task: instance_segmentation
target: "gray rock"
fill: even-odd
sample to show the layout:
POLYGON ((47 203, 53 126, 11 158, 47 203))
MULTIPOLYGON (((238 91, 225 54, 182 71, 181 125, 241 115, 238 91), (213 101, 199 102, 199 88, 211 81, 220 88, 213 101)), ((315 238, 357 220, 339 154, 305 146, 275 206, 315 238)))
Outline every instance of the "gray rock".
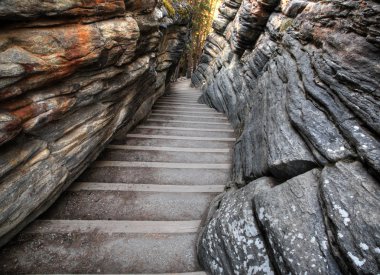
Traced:
POLYGON ((380 186, 378 181, 369 174, 360 162, 338 162, 333 166, 329 166, 323 169, 321 180, 321 199, 325 213, 325 219, 328 229, 330 239, 330 243, 336 248, 332 250, 347 274, 353 271, 358 274, 378 274, 380 269, 380 194, 380 186))
POLYGON ((270 188, 272 181, 268 178, 262 178, 236 191, 229 191, 212 204, 217 205, 214 213, 210 214, 209 221, 201 233, 198 248, 198 253, 201 264, 212 274, 275 274, 268 256, 263 237, 258 227, 253 215, 252 204, 252 200, 255 194, 263 189, 270 188), (257 185, 261 185, 260 189, 257 185))
POLYGON ((267 191, 257 194, 254 198, 254 204, 256 216, 270 246, 271 255, 272 254, 280 274, 300 274, 306 272, 312 274, 340 274, 339 268, 330 250, 328 239, 324 226, 322 210, 319 204, 318 198, 319 180, 320 174, 319 170, 313 170, 291 179, 286 182, 267 191))
MULTIPOLYGON (((201 101, 226 114, 233 125, 238 136, 233 155, 233 183, 241 188, 256 179, 266 176, 274 177, 280 185, 259 195, 255 203, 267 207, 273 212, 270 219, 261 215, 261 229, 266 240, 271 236, 272 243, 266 242, 274 268, 280 273, 290 272, 297 274, 301 272, 332 274, 346 273, 375 274, 379 272, 378 239, 378 191, 380 171, 380 138, 379 125, 380 115, 379 24, 380 9, 377 1, 304 1, 300 0, 280 1, 276 9, 277 1, 240 1, 240 6, 225 0, 221 12, 226 20, 210 35, 199 64, 192 78, 193 84, 203 90, 201 101), (330 185, 319 186, 319 172, 306 172, 317 167, 323 168, 323 177, 331 178, 330 185), (303 240, 295 238, 292 244, 282 233, 284 225, 288 233, 294 234, 296 229, 302 231, 303 240), (209 43, 216 34, 223 47, 217 47, 209 43), (341 214, 350 216, 351 222, 345 225, 341 214), (234 18, 229 6, 239 9, 234 18), (293 201, 296 208, 294 214, 289 207, 293 201), (297 251, 295 263, 291 250, 297 251), (341 213, 331 202, 342 207, 341 213), (304 238, 313 239, 313 243, 306 242, 304 238), (319 256, 315 258, 309 257, 311 253, 319 256), (320 237, 315 236, 314 227, 320 237), (345 235, 340 240, 338 234, 345 235)), ((204 246, 203 254, 209 253, 204 246)), ((236 258, 227 261, 235 262, 236 258)))

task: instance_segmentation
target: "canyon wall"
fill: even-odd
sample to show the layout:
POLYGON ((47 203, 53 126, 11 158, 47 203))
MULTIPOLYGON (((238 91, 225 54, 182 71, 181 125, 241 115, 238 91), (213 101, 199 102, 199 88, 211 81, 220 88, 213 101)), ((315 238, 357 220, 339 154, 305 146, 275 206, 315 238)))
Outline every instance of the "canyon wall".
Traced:
POLYGON ((223 0, 213 26, 213 32, 208 37, 201 60, 192 79, 192 84, 203 89, 201 101, 228 115, 236 130, 238 137, 234 150, 233 179, 230 190, 214 202, 200 236, 198 249, 199 259, 206 269, 213 274, 304 274, 378 274, 380 270, 380 94, 379 86, 380 74, 380 5, 377 1, 329 0, 325 1, 289 0, 223 0))
MULTIPOLYGON (((157 0, 132 1, 114 0, 101 1, 95 0, 82 1, 62 0, 50 1, 2 0, 0 4, 0 247, 27 224, 49 207, 56 199, 84 170, 93 161, 112 138, 123 138, 126 132, 148 114, 155 100, 165 92, 165 87, 179 60, 188 38, 188 19, 178 13, 171 16, 157 0)), ((178 3, 175 9, 187 9, 186 4, 178 3)))

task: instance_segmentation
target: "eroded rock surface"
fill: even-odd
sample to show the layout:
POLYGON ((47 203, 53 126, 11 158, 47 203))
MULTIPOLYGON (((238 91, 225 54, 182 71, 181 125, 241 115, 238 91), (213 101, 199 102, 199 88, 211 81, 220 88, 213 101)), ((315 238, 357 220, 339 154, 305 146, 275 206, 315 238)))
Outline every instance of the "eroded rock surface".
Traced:
POLYGON ((188 19, 177 15, 173 18, 167 17, 163 6, 155 0, 147 1, 73 1, 69 0, 47 1, 0 1, 0 212, 0 247, 24 226, 45 210, 78 175, 94 160, 104 147, 118 133, 124 133, 146 116, 156 99, 164 93, 166 85, 180 58, 188 37, 188 19))
MULTIPOLYGON (((199 64, 191 79, 194 86, 202 88, 204 93, 200 100, 217 109, 226 113, 238 133, 238 139, 235 145, 233 164, 233 181, 239 188, 262 177, 271 177, 277 183, 276 187, 252 197, 254 216, 264 240, 273 269, 278 273, 346 274, 350 272, 362 274, 375 274, 379 272, 379 258, 378 249, 379 239, 380 145, 379 126, 380 116, 379 69, 380 55, 379 32, 380 4, 375 1, 355 1, 347 0, 313 1, 292 0, 288 1, 224 1, 221 5, 213 26, 214 32, 209 35, 199 64), (300 235, 292 240, 287 234, 300 235), (269 209, 266 216, 259 209, 269 209)), ((240 267, 233 264, 238 259, 230 252, 237 248, 217 246, 222 243, 230 243, 239 236, 220 235, 221 241, 214 233, 225 219, 222 214, 215 214, 207 226, 209 234, 203 233, 200 242, 201 255, 229 255, 228 263, 220 267, 231 273, 240 273, 240 267), (217 247, 217 251, 207 248, 217 247)), ((240 224, 253 218, 237 214, 232 221, 240 224)), ((214 261, 203 261, 207 269, 218 275, 224 271, 213 271, 214 261)), ((239 210, 233 200, 228 212, 221 206, 218 211, 233 213, 239 210)), ((222 202, 235 195, 228 193, 222 202)), ((248 238, 244 246, 254 239, 248 238)), ((247 235, 243 231, 239 237, 247 235)), ((247 274, 256 274, 252 270, 247 274)))
POLYGON ((216 208, 212 206, 209 216, 206 227, 202 229, 198 251, 200 263, 204 265, 211 273, 216 274, 274 274, 273 268, 269 260, 263 237, 254 218, 252 200, 256 193, 263 189, 270 188, 272 183, 270 178, 259 179, 255 184, 251 184, 235 192, 231 191, 226 193, 222 199, 218 198, 212 203, 216 206, 219 204, 215 212, 211 211, 216 208))

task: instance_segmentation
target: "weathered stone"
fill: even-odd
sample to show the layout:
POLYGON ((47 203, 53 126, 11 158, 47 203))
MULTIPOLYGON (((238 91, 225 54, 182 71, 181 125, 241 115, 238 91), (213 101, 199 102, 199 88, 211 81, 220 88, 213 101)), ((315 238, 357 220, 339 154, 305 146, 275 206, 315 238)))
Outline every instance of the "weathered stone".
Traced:
POLYGON ((270 250, 275 261, 275 265, 281 274, 299 274, 306 271, 312 274, 340 274, 338 266, 334 259, 329 247, 328 238, 324 227, 322 211, 318 200, 319 178, 321 173, 317 170, 313 170, 302 175, 296 177, 270 190, 259 193, 254 198, 255 212, 262 229, 270 246, 270 250))
POLYGON ((26 72, 22 75, 23 81, 19 80, 16 84, 0 89, 0 99, 2 100, 19 95, 29 90, 37 88, 72 74, 77 70, 86 66, 104 67, 115 63, 121 55, 123 59, 119 59, 120 65, 130 62, 133 57, 139 35, 139 30, 136 21, 130 17, 126 17, 122 19, 113 19, 85 25, 70 25, 46 28, 33 28, 35 29, 24 28, 3 32, 0 36, 0 40, 11 41, 16 41, 13 43, 9 43, 0 53, 0 63, 9 64, 19 64, 26 68, 26 72))
MULTIPOLYGON (((378 199, 380 167, 380 142, 379 130, 380 110, 379 29, 380 5, 375 1, 314 1, 288 0, 278 1, 242 1, 236 2, 224 0, 220 10, 222 21, 219 16, 214 23, 214 32, 209 35, 199 65, 192 77, 193 85, 204 90, 200 100, 228 116, 238 135, 233 154, 233 183, 240 187, 258 178, 268 176, 274 177, 280 185, 258 195, 260 199, 254 201, 271 208, 271 219, 266 219, 256 210, 264 237, 271 236, 273 243, 265 242, 272 252, 271 260, 278 273, 321 273, 330 274, 343 273, 374 274, 379 272, 378 241, 378 199), (283 236, 284 224, 288 232, 296 229, 314 243, 307 243, 304 238, 302 244, 291 243, 283 236), (318 172, 306 172, 318 167, 323 168, 323 177, 331 178, 330 185, 323 184, 319 195, 318 172), (333 203, 342 207, 352 221, 345 226, 338 209, 334 209, 333 203), (321 256, 318 264, 303 256, 310 253, 321 256), (293 213, 286 201, 294 202, 297 211, 293 213), (294 189, 302 191, 303 198, 291 193, 294 189), (313 239, 314 227, 322 237, 313 239), (291 250, 297 251, 297 262, 290 252, 291 250), (320 194, 322 203, 317 202, 320 194), (346 237, 339 238, 339 233, 346 237), (232 17, 237 7, 237 13, 232 17)), ((205 246, 201 255, 207 255, 211 252, 205 246)), ((223 254, 231 248, 220 248, 218 253, 223 254)), ((212 234, 203 234, 203 239, 212 238, 212 234)), ((211 260, 203 262, 205 266, 210 266, 211 260)), ((228 272, 230 267, 222 267, 228 272)), ((238 261, 234 258, 228 262, 238 261)))
POLYGON ((127 132, 150 112, 150 108, 163 93, 180 59, 188 38, 188 18, 183 18, 177 13, 174 18, 162 17, 161 7, 156 0, 132 1, 74 1, 68 0, 46 1, 5 1, 0 2, 1 33, 0 38, 0 247, 20 230, 49 207, 58 197, 95 159, 117 132, 127 132), (160 33, 159 26, 163 21, 167 26, 166 31, 160 33))
POLYGON ((15 231, 17 231, 34 219, 52 203, 63 190, 67 176, 67 172, 65 168, 57 164, 51 156, 49 151, 46 147, 37 153, 27 162, 7 176, 1 179, 0 184, 0 208, 1 212, 0 221, 1 226, 0 231, 1 238, 0 245, 2 245, 13 236, 15 231))
POLYGON ((332 166, 325 167, 322 173, 321 184, 321 199, 326 216, 325 219, 329 234, 330 243, 336 248, 332 250, 338 260, 346 273, 354 271, 359 274, 375 274, 379 273, 380 259, 380 215, 379 211, 380 207, 380 185, 366 170, 360 162, 347 163, 343 162, 339 162, 332 166))
POLYGON ((198 253, 200 261, 207 270, 213 274, 274 274, 273 268, 268 256, 263 237, 254 218, 253 211, 252 200, 256 193, 269 188, 272 182, 269 178, 262 178, 236 191, 232 190, 226 193, 220 198, 212 203, 218 206, 214 213, 210 213, 208 222, 201 232, 198 247, 198 253), (261 188, 256 188, 261 184, 261 188))
POLYGON ((277 0, 265 1, 261 1, 243 0, 238 13, 237 14, 234 21, 234 28, 231 41, 232 48, 237 54, 242 55, 246 49, 251 49, 263 31, 271 12, 277 5, 279 1, 277 0))
POLYGON ((0 115, 0 145, 1 145, 11 140, 22 130, 21 123, 20 119, 19 119, 15 116, 9 113, 5 112, 1 112, 0 115))
POLYGON ((87 1, 65 0, 58 0, 53 2, 33 0, 32 1, 26 0, 3 0, 0 4, 0 19, 13 20, 32 19, 40 17, 74 17, 78 18, 89 17, 89 18, 99 16, 103 17, 119 15, 123 15, 125 11, 124 1, 120 0, 99 1, 93 0, 87 1))

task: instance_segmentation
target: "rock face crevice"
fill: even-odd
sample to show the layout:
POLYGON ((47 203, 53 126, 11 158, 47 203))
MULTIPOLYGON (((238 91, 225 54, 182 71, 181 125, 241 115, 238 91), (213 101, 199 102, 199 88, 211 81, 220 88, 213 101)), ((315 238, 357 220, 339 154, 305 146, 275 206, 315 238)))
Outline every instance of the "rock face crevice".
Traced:
POLYGON ((171 18, 163 6, 155 0, 147 1, 70 1, 62 0, 49 2, 21 1, 1 1, 0 8, 1 33, 0 39, 0 245, 4 244, 21 229, 51 205, 66 187, 78 177, 98 155, 107 143, 119 133, 125 133, 147 115, 156 99, 162 95, 174 69, 178 63, 188 37, 188 19, 179 17, 171 18))
POLYGON ((214 274, 223 274, 224 269, 234 273, 254 274, 270 272, 259 268, 261 255, 271 255, 271 272, 290 273, 310 272, 314 274, 367 273, 372 274, 379 272, 380 215, 379 178, 380 173, 379 100, 379 29, 380 5, 374 1, 226 1, 222 3, 213 25, 214 32, 209 35, 198 67, 192 78, 193 85, 203 88, 201 101, 227 114, 239 136, 234 148, 233 169, 233 180, 240 189, 227 193, 200 235, 199 257, 209 259, 201 262, 214 274), (255 243, 255 237, 244 230, 236 234, 224 234, 217 225, 224 222, 233 228, 246 223, 256 217, 256 224, 250 222, 249 229, 256 232, 260 228, 268 251, 259 250, 255 243), (272 182, 264 191, 260 187, 269 176, 272 182), (240 213, 239 207, 253 209, 253 214, 240 213), (219 260, 217 255, 225 253, 229 263, 219 260), (233 251, 239 247, 248 247, 239 254, 233 251), (232 248, 218 244, 221 242, 233 243, 232 248), (251 206, 237 206, 245 201, 250 202, 251 206), (250 195, 239 199, 239 194, 246 192, 250 195))

